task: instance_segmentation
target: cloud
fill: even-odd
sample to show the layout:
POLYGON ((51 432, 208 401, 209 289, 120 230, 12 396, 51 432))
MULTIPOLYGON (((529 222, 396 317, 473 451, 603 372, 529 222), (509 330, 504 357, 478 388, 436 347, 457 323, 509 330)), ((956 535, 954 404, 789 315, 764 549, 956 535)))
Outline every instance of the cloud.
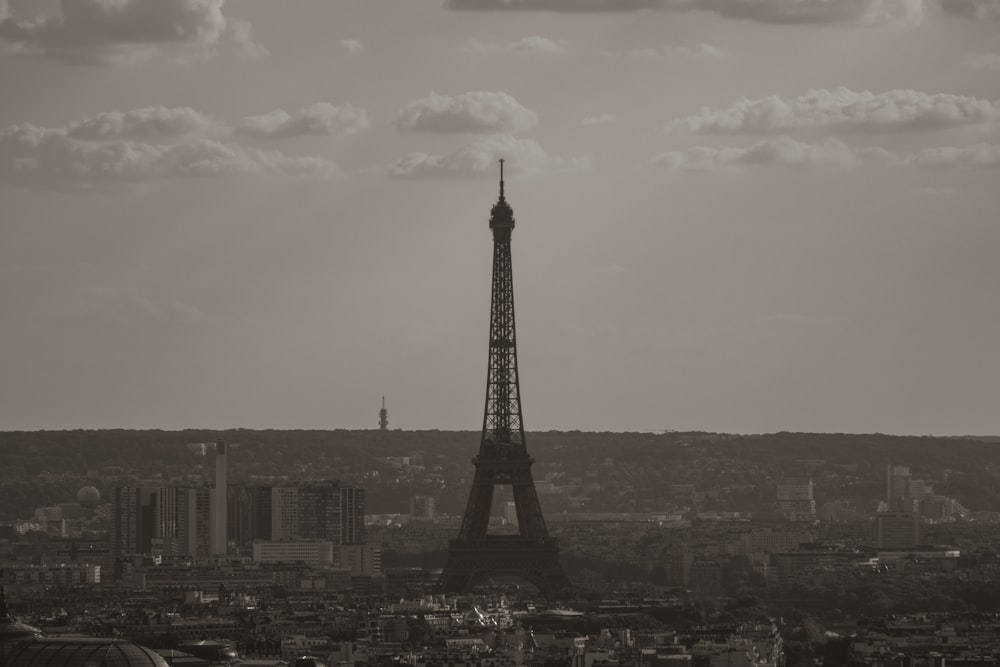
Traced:
POLYGON ((930 94, 913 90, 892 90, 882 93, 858 92, 842 87, 834 90, 817 89, 795 98, 771 97, 752 100, 744 99, 727 108, 704 108, 696 114, 670 123, 667 129, 699 134, 770 134, 810 128, 827 128, 850 132, 876 132, 934 130, 952 127, 985 124, 1000 118, 1000 104, 972 97, 948 94, 930 94))
POLYGON ((118 288, 93 285, 82 285, 71 288, 60 300, 50 303, 41 304, 38 310, 42 316, 60 326, 73 326, 90 325, 102 327, 112 327, 163 326, 181 323, 192 323, 208 320, 207 316, 195 307, 175 300, 156 301, 132 287, 118 288))
POLYGON ((499 44, 492 42, 487 42, 474 38, 469 39, 469 49, 474 52, 484 53, 497 52, 504 52, 528 54, 557 55, 566 54, 569 44, 563 40, 556 40, 539 36, 529 36, 504 44, 499 44))
POLYGON ((947 13, 954 15, 980 19, 996 19, 1000 20, 1000 3, 995 0, 939 0, 941 8, 947 13))
POLYGON ((911 161, 919 166, 933 168, 969 167, 982 168, 1000 168, 1000 144, 979 143, 971 146, 961 147, 942 147, 925 149, 921 151, 911 161))
POLYGON ((356 57, 360 56, 364 49, 364 45, 362 41, 357 39, 339 39, 339 45, 347 50, 352 57, 356 57))
POLYGON ((539 143, 532 139, 521 139, 506 135, 478 139, 447 154, 412 153, 390 165, 388 172, 390 176, 401 178, 451 178, 476 176, 496 172, 497 159, 504 158, 507 169, 513 174, 526 174, 544 171, 561 171, 588 167, 588 160, 579 158, 571 159, 549 157, 539 143))
POLYGON ((970 67, 994 70, 1000 70, 1000 53, 968 53, 963 63, 964 65, 970 67))
POLYGON ((777 24, 838 24, 877 25, 881 24, 914 25, 920 24, 925 17, 925 0, 678 0, 666 3, 682 9, 696 9, 712 11, 729 18, 749 20, 777 24))
POLYGON ((400 110, 394 122, 399 131, 447 133, 505 133, 516 132, 536 127, 538 123, 538 113, 523 106, 512 96, 503 92, 470 92, 455 96, 441 95, 433 92, 425 98, 412 102, 400 110))
MULTIPOLYGON (((729 57, 729 52, 725 49, 705 43, 699 43, 693 46, 669 46, 660 48, 656 47, 644 47, 634 48, 625 52, 623 55, 634 58, 647 58, 679 57, 687 59, 723 59, 729 57)), ((620 55, 617 53, 609 53, 609 55, 620 55)))
POLYGON ((71 123, 65 128, 43 128, 28 124, 14 125, 0 130, 0 182, 40 189, 81 189, 143 183, 170 178, 223 176, 227 175, 331 177, 339 171, 335 164, 323 158, 287 156, 277 151, 267 151, 213 139, 179 134, 170 135, 181 139, 177 141, 157 143, 121 138, 142 135, 130 129, 94 131, 92 123, 71 123))
POLYGON ((945 186, 941 187, 929 186, 924 186, 922 187, 916 187, 911 190, 911 193, 918 196, 937 197, 950 196, 958 194, 960 190, 953 186, 945 186))
POLYGON ((365 110, 350 104, 335 106, 327 102, 319 102, 291 114, 283 110, 276 110, 263 115, 246 117, 233 128, 234 133, 260 138, 297 136, 304 135, 320 136, 356 134, 370 127, 365 110))
POLYGON ((743 166, 769 166, 846 169, 869 165, 896 167, 949 168, 1000 168, 1000 144, 982 143, 965 147, 943 147, 924 149, 920 151, 899 153, 875 146, 853 147, 836 138, 829 138, 819 143, 801 142, 786 136, 763 139, 747 147, 728 147, 718 148, 699 146, 679 151, 672 151, 653 157, 651 162, 654 166, 683 171, 712 171, 743 166))
POLYGON ((54 57, 73 62, 97 62, 144 53, 153 47, 173 44, 211 48, 227 44, 235 47, 243 55, 260 55, 263 49, 252 40, 250 25, 246 22, 228 18, 222 13, 223 0, 59 0, 59 14, 44 15, 29 21, 19 21, 13 16, 0 17, 0 40, 23 52, 54 57))
MULTIPOLYGON (((871 25, 887 23, 916 24, 923 20, 925 13, 924 0, 446 0, 445 7, 458 10, 500 10, 519 11, 530 10, 564 12, 621 12, 654 9, 680 11, 703 10, 731 18, 778 24, 852 24, 871 25)), ((977 0, 984 3, 991 0, 977 0)))
POLYGON ((662 0, 445 0, 445 7, 450 9, 463 10, 534 10, 571 12, 633 11, 659 7, 663 5, 662 0))
POLYGON ((320 176, 327 177, 335 175, 338 171, 336 165, 327 159, 307 156, 288 156, 276 150, 263 150, 212 140, 199 140, 172 146, 165 151, 163 165, 167 176, 216 176, 231 175, 320 176))
POLYGON ((564 40, 554 40, 539 36, 528 36, 510 43, 505 48, 509 51, 525 53, 562 54, 566 52, 567 44, 564 40))
POLYGON ((634 58, 658 58, 664 56, 664 51, 658 48, 650 47, 637 47, 625 52, 626 56, 634 58))
POLYGON ((174 108, 150 106, 124 112, 118 111, 102 112, 81 120, 70 123, 66 131, 67 136, 75 139, 94 140, 119 138, 124 139, 164 139, 209 132, 220 129, 222 124, 189 107, 174 108))
POLYGON ((727 147, 723 148, 714 148, 699 146, 680 151, 673 151, 654 157, 652 161, 654 165, 677 170, 696 171, 712 170, 728 166, 751 165, 772 165, 810 167, 849 168, 862 164, 862 156, 854 149, 838 139, 830 138, 819 144, 808 144, 783 136, 758 142, 746 148, 727 147))
POLYGON ((581 121, 581 125, 588 126, 617 124, 619 120, 616 115, 607 113, 594 116, 586 117, 581 121))
POLYGON ((350 104, 335 106, 327 102, 319 102, 291 114, 281 109, 261 115, 245 117, 232 127, 189 107, 175 107, 152 106, 126 111, 106 111, 68 124, 65 130, 67 136, 74 139, 97 141, 115 139, 138 140, 166 140, 197 136, 218 137, 231 133, 259 138, 284 137, 304 135, 323 136, 327 135, 354 134, 368 128, 369 124, 365 110, 350 104))
POLYGON ((692 46, 679 46, 675 48, 676 53, 685 58, 694 59, 708 58, 709 59, 721 59, 729 57, 729 52, 725 49, 702 42, 692 46))

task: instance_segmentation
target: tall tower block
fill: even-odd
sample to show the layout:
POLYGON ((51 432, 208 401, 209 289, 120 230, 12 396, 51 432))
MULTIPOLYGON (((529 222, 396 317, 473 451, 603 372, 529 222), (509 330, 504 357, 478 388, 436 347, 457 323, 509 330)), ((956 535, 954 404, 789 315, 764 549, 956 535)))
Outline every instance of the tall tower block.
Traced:
POLYGON ((379 412, 379 423, 380 430, 387 430, 388 426, 388 421, 387 410, 385 404, 385 398, 383 395, 382 400, 382 406, 379 412))
POLYGON ((225 556, 227 552, 227 524, 228 502, 227 457, 227 444, 223 440, 215 444, 215 486, 211 513, 210 552, 212 556, 225 556))
POLYGON ((438 586, 445 592, 467 593, 474 584, 492 577, 516 576, 537 586, 543 595, 556 597, 570 593, 572 586, 559 561, 557 541, 549 536, 531 473, 533 459, 527 452, 523 424, 517 360, 511 256, 511 236, 515 223, 512 210, 505 198, 501 159, 500 195, 492 209, 489 223, 493 238, 492 290, 486 399, 479 453, 473 460, 475 474, 458 538, 449 542, 449 555, 438 586), (515 535, 488 535, 488 530, 494 491, 497 485, 511 486, 519 532, 515 535))

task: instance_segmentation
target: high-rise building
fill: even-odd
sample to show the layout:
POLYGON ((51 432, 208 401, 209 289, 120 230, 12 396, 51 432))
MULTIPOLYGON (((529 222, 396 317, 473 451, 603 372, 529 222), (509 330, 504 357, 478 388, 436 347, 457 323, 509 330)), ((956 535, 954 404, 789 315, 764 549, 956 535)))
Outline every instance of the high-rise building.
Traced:
POLYGON ((356 488, 342 488, 341 492, 340 525, 340 544, 347 545, 353 545, 366 544, 365 516, 366 495, 364 489, 356 488))
POLYGON ((124 565, 134 556, 151 553, 152 541, 156 531, 154 516, 154 489, 141 487, 116 487, 112 496, 110 565, 109 571, 117 580, 125 574, 124 565))
POLYGON ((227 442, 221 441, 215 444, 215 487, 213 497, 212 526, 211 533, 211 554, 215 556, 225 556, 227 552, 228 487, 227 466, 227 442))
POLYGON ((333 563, 334 545, 331 541, 319 540, 269 541, 258 540, 253 543, 252 559, 256 562, 304 562, 316 567, 330 567, 333 563))
POLYGON ((381 548, 368 544, 346 544, 335 547, 335 559, 339 567, 350 571, 352 576, 367 577, 378 575, 382 573, 381 560, 381 548))
POLYGON ((114 557, 122 557, 135 554, 143 553, 142 538, 143 534, 142 517, 142 487, 116 487, 112 495, 111 522, 111 552, 114 557))
POLYGON ((183 493, 183 489, 176 487, 158 487, 153 489, 152 498, 153 533, 155 537, 176 537, 178 533, 178 524, 183 520, 178 511, 178 495, 183 493))
MULTIPOLYGON (((364 517, 365 507, 364 489, 342 488, 337 480, 284 486, 231 485, 227 489, 227 545, 231 542, 241 555, 250 555, 255 541, 327 540, 335 544, 363 544, 365 539, 364 517)), ((206 486, 193 488, 165 487, 145 490, 146 503, 150 505, 150 534, 160 538, 161 553, 203 557, 219 555, 212 551, 220 523, 216 518, 218 500, 216 488, 206 486)), ((137 540, 120 531, 124 539, 137 540)))
POLYGON ((271 528, 271 539, 279 541, 292 540, 298 538, 298 522, 299 516, 298 487, 272 487, 271 492, 271 512, 270 516, 271 528))
POLYGON ((798 549, 800 544, 814 542, 814 535, 804 531, 780 531, 767 529, 765 530, 753 530, 742 534, 740 538, 742 553, 750 555, 761 553, 773 553, 794 551, 798 549))
POLYGON ((239 484, 235 485, 230 484, 229 489, 228 518, 227 525, 228 539, 243 556, 251 553, 254 540, 272 540, 272 487, 266 486, 239 484))
MULTIPOLYGON (((212 528, 213 489, 206 487, 117 487, 112 495, 112 509, 111 554, 117 559, 154 553, 171 556, 204 558, 210 555, 210 536, 212 528)), ((122 573, 120 568, 115 567, 112 572, 117 579, 122 573)))
POLYGON ((186 539, 188 526, 186 514, 187 502, 187 489, 176 487, 157 487, 152 489, 151 500, 152 509, 153 533, 151 548, 153 553, 172 556, 185 556, 191 553, 186 539))
POLYGON ((238 555, 246 555, 256 537, 255 532, 255 523, 256 513, 254 505, 255 495, 254 490, 260 487, 248 486, 244 484, 230 484, 228 488, 227 519, 227 540, 233 545, 238 555))
POLYGON ((889 511, 917 512, 922 511, 922 506, 934 496, 933 484, 926 480, 913 477, 908 466, 888 464, 886 470, 886 506, 889 511))
POLYGON ((909 497, 909 484, 912 477, 908 466, 888 464, 886 470, 886 501, 887 505, 890 510, 899 510, 904 508, 906 501, 909 497))
POLYGON ((811 478, 789 477, 778 482, 776 487, 777 505, 778 512, 791 521, 802 522, 816 521, 816 505, 813 496, 814 485, 811 478))
POLYGON ((877 548, 894 549, 904 549, 911 548, 919 543, 919 516, 916 512, 891 511, 876 513, 876 544, 877 548))
POLYGON ((212 555, 210 542, 211 524, 211 517, 213 509, 211 488, 202 486, 186 489, 186 506, 184 510, 186 519, 185 540, 189 555, 200 558, 212 555))
POLYGON ((411 497, 410 502, 410 515, 415 518, 432 519, 436 513, 436 497, 428 495, 416 495, 411 497))
POLYGON ((298 539, 328 539, 336 543, 341 531, 341 520, 342 490, 337 482, 325 482, 308 484, 298 488, 299 517, 298 524, 298 539))
POLYGON ((210 555, 211 516, 215 506, 213 499, 214 490, 207 487, 154 487, 146 490, 152 519, 151 526, 152 541, 151 551, 165 556, 203 558, 210 555))

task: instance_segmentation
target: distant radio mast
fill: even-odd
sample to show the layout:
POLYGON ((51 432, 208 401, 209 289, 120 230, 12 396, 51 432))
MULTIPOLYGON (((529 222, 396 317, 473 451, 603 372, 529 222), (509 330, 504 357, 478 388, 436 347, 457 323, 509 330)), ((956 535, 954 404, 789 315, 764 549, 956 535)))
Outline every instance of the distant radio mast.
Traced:
POLYGON ((388 425, 388 421, 387 410, 385 406, 385 398, 383 395, 382 400, 382 406, 379 412, 379 424, 380 430, 387 430, 388 425))

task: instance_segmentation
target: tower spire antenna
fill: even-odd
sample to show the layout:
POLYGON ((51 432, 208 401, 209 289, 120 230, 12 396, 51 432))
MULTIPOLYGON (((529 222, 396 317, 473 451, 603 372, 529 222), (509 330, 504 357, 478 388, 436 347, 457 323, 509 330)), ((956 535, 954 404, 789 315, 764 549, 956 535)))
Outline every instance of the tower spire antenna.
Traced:
POLYGON ((379 412, 379 419, 378 423, 381 430, 385 431, 388 427, 388 421, 387 410, 385 404, 385 397, 383 394, 382 399, 382 406, 379 412))
POLYGON ((500 198, 503 199, 504 197, 504 183, 503 170, 505 159, 500 157, 499 161, 500 165, 500 198))

